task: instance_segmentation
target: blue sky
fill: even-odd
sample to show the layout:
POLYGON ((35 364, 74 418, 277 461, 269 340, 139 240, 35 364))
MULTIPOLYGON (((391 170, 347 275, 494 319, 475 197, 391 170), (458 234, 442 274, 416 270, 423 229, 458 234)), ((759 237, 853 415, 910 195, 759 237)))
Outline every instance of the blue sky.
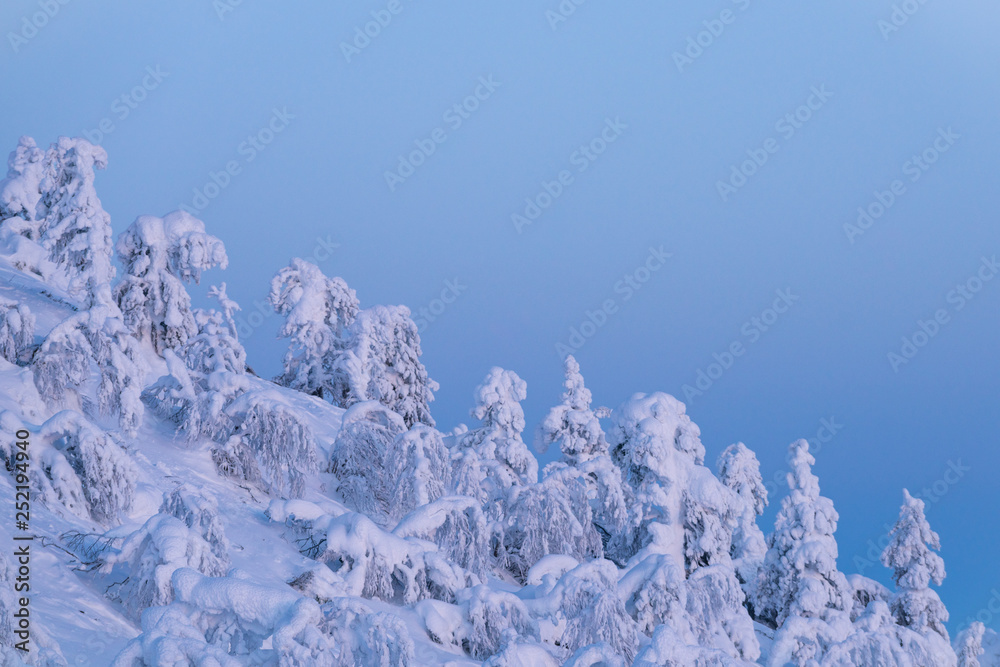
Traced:
MULTIPOLYGON (((859 561, 896 516, 904 487, 926 496, 931 524, 941 535, 949 576, 940 592, 957 624, 986 608, 996 587, 1000 390, 997 332, 1000 285, 989 262, 1000 250, 997 5, 979 0, 815 3, 791 6, 748 0, 659 5, 588 0, 563 17, 558 0, 492 3, 187 1, 130 3, 8 0, 0 11, 3 102, 0 112, 0 150, 11 150, 23 133, 46 145, 61 134, 99 138, 111 159, 97 186, 117 233, 138 216, 190 206, 228 246, 230 268, 206 276, 206 286, 224 279, 255 329, 245 340, 252 366, 264 376, 277 372, 284 345, 275 339, 278 317, 250 316, 274 272, 295 255, 316 259, 327 274, 344 276, 365 304, 400 303, 430 313, 423 332, 424 362, 441 387, 433 412, 443 430, 467 421, 473 388, 494 364, 513 369, 527 379, 529 430, 558 398, 562 378, 558 344, 572 345, 597 402, 612 407, 636 391, 666 391, 686 400, 712 458, 737 439, 757 451, 767 477, 783 471, 786 445, 798 437, 825 438, 815 471, 840 513, 841 568, 887 581, 886 569, 859 561), (858 227, 859 206, 873 216, 858 227)), ((765 529, 783 492, 776 486, 765 529)), ((988 610, 980 620, 1000 628, 988 610)))

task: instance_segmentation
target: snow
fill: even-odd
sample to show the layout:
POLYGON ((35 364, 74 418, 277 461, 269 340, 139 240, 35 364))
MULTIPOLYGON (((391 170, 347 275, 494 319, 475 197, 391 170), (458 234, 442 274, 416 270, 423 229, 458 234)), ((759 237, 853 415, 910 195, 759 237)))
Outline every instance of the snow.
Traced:
POLYGON ((0 502, 15 503, 20 429, 30 432, 29 483, 32 489, 34 653, 24 657, 12 650, 11 558, 0 555, 0 664, 154 666, 534 666, 608 667, 788 665, 819 667, 1000 666, 1000 637, 975 623, 948 642, 947 612, 934 589, 946 575, 938 537, 925 519, 923 503, 907 494, 883 557, 895 586, 837 570, 836 509, 821 493, 806 441, 790 446, 789 492, 767 537, 758 520, 768 501, 755 454, 740 442, 724 450, 715 473, 706 466, 701 432, 680 401, 664 393, 635 394, 612 411, 594 408, 577 359, 565 359, 562 396, 534 433, 538 448, 558 447, 558 459, 541 470, 524 441, 526 383, 513 371, 494 367, 473 393, 474 426, 438 431, 429 410, 436 386, 420 361, 420 339, 406 307, 360 307, 353 289, 296 259, 272 281, 270 302, 283 317, 290 350, 277 383, 249 373, 225 283, 210 290, 218 309, 192 309, 184 284, 228 262, 222 243, 187 213, 139 217, 115 244, 125 273, 112 285, 110 225, 95 191, 95 172, 107 163, 102 148, 63 138, 46 151, 24 137, 8 161, 8 177, 0 183, 0 456, 10 474, 0 480, 0 502))

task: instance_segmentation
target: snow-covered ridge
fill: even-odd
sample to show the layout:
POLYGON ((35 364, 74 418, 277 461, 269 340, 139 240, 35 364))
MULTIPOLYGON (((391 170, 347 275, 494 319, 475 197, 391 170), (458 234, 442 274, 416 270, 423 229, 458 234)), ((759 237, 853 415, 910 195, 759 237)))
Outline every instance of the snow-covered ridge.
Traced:
MULTIPOLYGON (((789 491, 767 536, 757 522, 769 500, 753 451, 735 443, 709 469, 698 429, 674 396, 636 393, 613 410, 595 409, 576 360, 566 357, 563 399, 540 424, 533 439, 540 450, 555 446, 561 457, 541 470, 524 440, 526 383, 512 371, 495 367, 473 393, 473 427, 440 432, 429 409, 438 387, 422 365, 418 331, 405 306, 362 307, 352 288, 298 258, 274 276, 268 300, 285 322, 279 334, 289 342, 280 376, 271 381, 250 373, 224 282, 211 290, 218 307, 194 310, 184 284, 228 263, 224 244, 188 213, 139 217, 112 245, 110 221, 94 189, 95 174, 108 160, 103 150, 82 140, 62 138, 45 151, 22 137, 0 189, 0 451, 9 474, 0 475, 0 501, 13 508, 19 474, 31 487, 33 545, 30 642, 19 636, 10 549, 0 550, 0 664, 149 666, 332 665, 649 666, 1000 666, 1000 637, 975 623, 952 642, 943 624, 949 615, 933 589, 946 576, 937 538, 925 519, 923 503, 907 493, 882 561, 893 573, 895 588, 837 570, 837 511, 821 491, 806 441, 789 446, 789 491)), ((0 527, 9 545, 14 527, 0 527)))

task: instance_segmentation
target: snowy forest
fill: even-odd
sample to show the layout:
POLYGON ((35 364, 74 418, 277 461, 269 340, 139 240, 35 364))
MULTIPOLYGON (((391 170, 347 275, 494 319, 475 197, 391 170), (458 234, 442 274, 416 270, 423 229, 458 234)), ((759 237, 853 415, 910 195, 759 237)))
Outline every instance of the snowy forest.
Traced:
POLYGON ((470 395, 470 425, 436 425, 431 409, 438 386, 422 363, 419 330, 405 305, 364 307, 347 282, 295 257, 272 278, 267 301, 280 318, 287 348, 278 377, 256 376, 239 339, 235 303, 221 280, 210 289, 212 308, 195 308, 186 286, 227 267, 226 245, 187 211, 137 217, 116 239, 94 184, 109 156, 97 145, 63 136, 46 149, 24 136, 10 155, 0 195, 0 453, 4 461, 3 502, 12 509, 24 487, 30 488, 31 591, 20 588, 15 521, 0 526, 0 662, 4 667, 91 664, 119 667, 342 666, 732 667, 757 664, 775 667, 971 667, 1000 665, 1000 637, 977 621, 950 636, 947 610, 935 590, 946 577, 938 536, 925 518, 923 501, 899 489, 900 511, 880 560, 894 585, 838 570, 837 511, 821 490, 806 439, 788 445, 787 496, 769 498, 754 451, 736 442, 712 462, 683 403, 666 393, 634 394, 613 408, 595 405, 578 361, 565 357, 562 398, 535 429, 525 431, 526 383, 511 369, 493 368, 470 395), (758 520, 770 502, 780 506, 773 527, 758 520), (556 454, 544 468, 532 452, 556 454))

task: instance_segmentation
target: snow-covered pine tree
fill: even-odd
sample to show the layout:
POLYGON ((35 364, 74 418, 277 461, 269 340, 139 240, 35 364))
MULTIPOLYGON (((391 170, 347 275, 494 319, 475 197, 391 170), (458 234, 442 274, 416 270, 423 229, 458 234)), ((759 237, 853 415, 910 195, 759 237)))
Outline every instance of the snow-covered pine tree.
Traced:
POLYGON ((475 406, 471 414, 482 421, 482 425, 463 434, 457 444, 455 482, 456 492, 476 498, 483 503, 487 516, 496 522, 505 515, 511 489, 516 486, 523 486, 537 482, 538 469, 537 462, 525 445, 521 435, 525 425, 524 413, 519 401, 526 399, 526 383, 514 372, 494 367, 475 391, 475 406))
POLYGON ((57 267, 56 283, 74 298, 88 307, 96 305, 109 305, 111 301, 110 284, 116 272, 112 263, 111 217, 104 210, 94 187, 95 171, 107 167, 107 155, 104 149, 80 138, 59 137, 46 153, 44 160, 44 174, 38 187, 41 194, 36 210, 42 245, 49 253, 49 260, 57 267))
POLYGON ((683 527, 686 480, 689 472, 704 462, 704 447, 700 440, 700 431, 685 413, 686 407, 672 396, 661 392, 650 394, 635 394, 616 409, 611 417, 612 427, 608 436, 612 459, 621 470, 623 478, 633 491, 640 521, 635 531, 623 540, 630 547, 626 553, 630 556, 643 547, 652 547, 653 553, 670 553, 678 564, 685 564, 683 527))
POLYGON ((737 443, 730 446, 720 455, 717 465, 719 480, 741 499, 741 510, 737 513, 730 554, 733 559, 736 570, 744 589, 749 592, 748 584, 752 583, 763 562, 767 547, 763 533, 756 523, 756 518, 762 514, 768 502, 768 495, 759 470, 759 463, 754 453, 742 443, 737 443))
POLYGON ((844 575, 837 570, 837 545, 834 535, 839 517, 830 499, 820 496, 819 480, 810 470, 815 461, 805 440, 798 440, 790 446, 788 461, 792 469, 788 474, 789 495, 784 498, 776 518, 774 532, 768 536, 768 549, 754 592, 754 607, 758 620, 780 628, 789 617, 823 618, 828 610, 847 612, 852 608, 851 590, 844 575))
POLYGON ((882 564, 893 569, 893 578, 898 589, 891 598, 889 606, 899 624, 925 635, 929 632, 935 632, 947 641, 948 634, 944 624, 948 620, 949 614, 936 592, 929 588, 931 582, 940 586, 946 575, 943 559, 935 552, 940 549, 940 538, 930 527, 924 515, 924 501, 911 496, 904 488, 904 501, 897 521, 890 533, 890 542, 881 555, 882 564))
POLYGON ((610 459, 608 444, 596 413, 591 409, 592 393, 585 387, 578 362, 569 354, 564 361, 565 378, 562 402, 550 410, 536 432, 536 448, 544 453, 552 443, 558 445, 562 453, 561 460, 546 467, 544 477, 559 475, 565 485, 572 485, 568 477, 575 476, 586 488, 586 494, 593 508, 593 524, 601 537, 603 550, 609 558, 623 564, 631 554, 630 536, 634 533, 638 516, 630 510, 632 505, 631 490, 622 480, 621 472, 610 459))
POLYGON ((418 330, 406 306, 376 306, 359 312, 346 331, 343 350, 333 363, 334 403, 346 408, 360 401, 375 400, 402 416, 407 427, 419 423, 434 426, 429 406, 439 385, 429 377, 420 359, 422 353, 418 330))
POLYGON ((337 357, 342 351, 345 330, 354 320, 358 313, 359 304, 355 293, 340 277, 328 278, 315 264, 299 258, 293 258, 289 265, 278 272, 272 280, 268 299, 275 311, 286 318, 279 335, 290 340, 289 348, 284 357, 282 374, 275 379, 279 384, 307 393, 331 399, 343 407, 350 407, 335 392, 332 372, 337 357))
POLYGON ((982 622, 976 621, 959 634, 956 640, 956 653, 958 657, 958 663, 957 667, 982 667, 979 658, 984 652, 982 642, 985 631, 985 627, 982 622))
POLYGON ((0 356, 14 364, 24 364, 23 356, 34 343, 34 336, 36 320, 27 305, 0 297, 0 356))
POLYGON ((206 233, 204 223, 184 211, 176 211, 161 218, 147 215, 138 217, 117 239, 115 250, 125 269, 125 277, 115 286, 114 297, 131 332, 139 339, 149 341, 160 355, 164 349, 179 347, 197 333, 197 326, 190 305, 190 299, 183 282, 199 282, 202 271, 218 266, 225 268, 228 262, 224 246, 219 239, 206 233))
POLYGON ((131 336, 118 315, 117 307, 111 306, 99 306, 72 315, 52 329, 34 356, 32 367, 36 386, 43 397, 52 405, 62 405, 69 400, 71 406, 91 415, 95 401, 99 415, 117 414, 120 427, 126 434, 134 435, 141 420, 144 408, 141 399, 142 386, 148 367, 137 340, 131 336), (87 389, 92 372, 96 372, 99 378, 96 400, 87 389))
POLYGON ((12 266, 27 273, 31 273, 44 280, 53 274, 55 267, 48 258, 48 251, 41 246, 41 221, 38 217, 38 205, 41 198, 41 183, 45 174, 45 152, 38 148, 32 137, 22 136, 16 148, 9 155, 7 177, 0 182, 0 239, 6 247, 4 254, 12 266))

